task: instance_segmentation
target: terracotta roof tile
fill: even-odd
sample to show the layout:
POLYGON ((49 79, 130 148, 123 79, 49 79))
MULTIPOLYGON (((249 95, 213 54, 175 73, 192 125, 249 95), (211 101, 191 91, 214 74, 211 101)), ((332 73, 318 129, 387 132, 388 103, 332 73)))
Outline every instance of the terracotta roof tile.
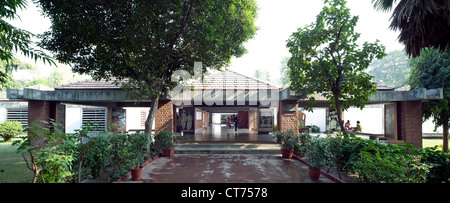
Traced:
MULTIPOLYGON (((211 70, 204 75, 203 82, 194 79, 187 81, 187 85, 192 85, 196 89, 259 89, 277 89, 281 89, 280 88, 263 81, 247 76, 241 74, 230 70, 219 71, 215 70, 211 70)), ((56 90, 118 90, 121 88, 115 85, 111 80, 109 81, 104 80, 96 81, 92 79, 87 79, 87 80, 71 83, 55 87, 56 90)))

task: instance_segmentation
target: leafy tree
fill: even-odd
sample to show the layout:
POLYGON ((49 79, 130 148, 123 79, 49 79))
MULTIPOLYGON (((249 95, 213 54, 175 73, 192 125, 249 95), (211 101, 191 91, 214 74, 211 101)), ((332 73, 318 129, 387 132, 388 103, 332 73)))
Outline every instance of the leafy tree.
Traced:
POLYGON ((350 9, 346 7, 346 0, 325 0, 325 5, 317 17, 316 21, 310 25, 298 29, 298 32, 293 33, 289 39, 287 45, 291 54, 288 64, 290 72, 291 88, 296 91, 304 91, 312 104, 315 100, 313 95, 317 94, 321 94, 331 102, 331 107, 337 110, 339 124, 342 131, 345 133, 341 112, 351 106, 364 108, 364 102, 368 101, 370 95, 376 93, 376 88, 375 84, 371 82, 371 76, 364 72, 374 58, 381 59, 385 54, 385 48, 377 43, 378 41, 374 43, 364 43, 361 50, 356 42, 360 34, 353 32, 359 17, 350 15, 350 9))
POLYGON ((410 72, 409 60, 404 50, 397 50, 395 51, 389 52, 386 56, 379 60, 374 60, 370 65, 367 72, 370 75, 374 76, 373 81, 379 83, 388 85, 392 85, 396 87, 400 87, 406 85, 410 72))
MULTIPOLYGON (((17 28, 5 21, 8 20, 12 20, 18 17, 17 14, 17 10, 27 7, 26 0, 10 0, 6 1, 2 1, 0 4, 0 63, 7 63, 13 62, 14 56, 14 52, 21 52, 22 54, 35 60, 35 61, 39 59, 46 63, 55 64, 43 51, 34 49, 32 40, 31 42, 31 37, 37 36, 27 31, 17 28)), ((8 72, 4 72, 4 70, 0 70, 0 84, 3 88, 8 82, 10 78, 8 72)))
POLYGON ((387 12, 393 8, 395 3, 398 3, 393 12, 390 28, 395 31, 400 30, 399 41, 404 44, 405 44, 407 53, 411 56, 416 57, 420 55, 421 48, 428 47, 439 47, 440 51, 444 51, 446 47, 450 47, 450 23, 450 1, 446 0, 371 0, 375 8, 382 11, 387 12))
POLYGON ((203 71, 207 71, 206 67, 218 69, 228 64, 232 56, 242 56, 246 51, 242 44, 255 35, 256 29, 254 23, 256 16, 256 6, 254 0, 225 0, 215 1, 193 0, 154 1, 136 0, 132 1, 114 0, 109 1, 95 0, 88 1, 68 0, 40 0, 39 3, 45 15, 51 19, 52 23, 51 31, 45 33, 41 45, 54 53, 57 58, 63 62, 71 64, 75 72, 89 74, 95 79, 110 79, 115 81, 128 91, 130 97, 139 101, 150 100, 152 104, 145 126, 145 133, 150 135, 155 114, 160 96, 176 86, 176 82, 171 81, 172 74, 178 70, 185 70, 193 74, 195 60, 203 63, 203 71))
POLYGON ((21 61, 16 58, 13 59, 9 61, 0 61, 0 82, 1 86, 0 89, 1 91, 5 91, 7 87, 18 87, 18 84, 16 84, 12 77, 13 72, 16 71, 20 69, 29 70, 33 70, 34 68, 32 65, 21 61))
POLYGON ((427 101, 423 103, 423 117, 424 121, 428 119, 432 118, 436 129, 441 126, 443 127, 443 147, 444 151, 448 151, 448 134, 449 130, 448 127, 450 123, 450 70, 450 53, 439 53, 438 49, 430 48, 424 48, 421 52, 420 56, 411 61, 412 68, 409 80, 412 89, 417 89, 424 88, 429 89, 444 88, 444 99, 427 101))
POLYGON ((259 69, 255 70, 253 77, 254 76, 256 78, 266 82, 271 82, 270 74, 268 70, 266 69, 259 69))
POLYGON ((12 138, 16 136, 21 134, 23 131, 22 125, 20 122, 16 121, 6 121, 0 124, 0 138, 1 136, 4 140, 4 142, 7 142, 12 138))
POLYGON ((283 87, 288 86, 290 85, 289 70, 288 64, 289 58, 290 57, 286 57, 282 59, 281 64, 280 74, 281 76, 280 80, 283 87))

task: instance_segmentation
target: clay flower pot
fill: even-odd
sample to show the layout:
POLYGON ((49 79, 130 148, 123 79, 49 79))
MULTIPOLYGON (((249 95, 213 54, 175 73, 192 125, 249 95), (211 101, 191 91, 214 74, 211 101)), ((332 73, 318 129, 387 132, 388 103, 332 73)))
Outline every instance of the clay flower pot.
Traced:
POLYGON ((283 158, 291 159, 293 156, 294 150, 286 149, 281 149, 282 157, 283 158))
POLYGON ((318 169, 310 167, 309 170, 309 176, 312 181, 318 181, 320 177, 320 169, 318 169))
POLYGON ((164 148, 162 149, 163 155, 164 157, 173 158, 175 148, 170 148, 166 149, 168 148, 164 148))
POLYGON ((141 179, 143 168, 141 165, 138 170, 137 168, 136 170, 136 166, 132 166, 134 167, 131 167, 131 171, 132 181, 140 181, 141 179))

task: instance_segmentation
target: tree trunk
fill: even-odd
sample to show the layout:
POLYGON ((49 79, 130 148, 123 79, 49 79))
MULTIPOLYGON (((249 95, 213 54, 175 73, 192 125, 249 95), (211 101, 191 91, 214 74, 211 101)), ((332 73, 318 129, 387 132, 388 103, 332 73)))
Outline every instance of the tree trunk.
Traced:
POLYGON ((148 116, 145 123, 145 135, 146 133, 148 137, 147 154, 150 154, 150 144, 152 139, 151 136, 153 124, 154 118, 155 120, 156 111, 158 107, 159 99, 159 94, 157 97, 151 100, 151 108, 150 108, 148 116))
POLYGON ((341 130, 346 138, 348 137, 348 135, 344 126, 344 123, 342 117, 342 111, 340 106, 340 102, 337 96, 337 95, 334 96, 335 100, 335 105, 337 113, 338 118, 338 122, 341 130))
POLYGON ((449 127, 448 124, 448 119, 445 123, 444 121, 443 128, 443 151, 446 151, 447 153, 448 149, 448 138, 449 140, 448 133, 449 129, 447 128, 449 127))

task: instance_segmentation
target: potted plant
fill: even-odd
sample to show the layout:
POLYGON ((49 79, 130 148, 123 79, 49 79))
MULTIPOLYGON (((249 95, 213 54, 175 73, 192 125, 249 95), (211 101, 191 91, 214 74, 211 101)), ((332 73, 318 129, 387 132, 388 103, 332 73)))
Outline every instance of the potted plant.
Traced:
POLYGON ((295 148, 297 144, 297 139, 294 134, 292 130, 289 130, 285 132, 275 132, 274 136, 275 138, 275 142, 281 145, 281 149, 282 157, 284 158, 288 158, 288 159, 292 158, 294 151, 295 148))
POLYGON ((155 136, 155 141, 158 146, 161 147, 162 151, 164 157, 167 157, 172 158, 174 153, 174 145, 176 141, 176 135, 172 132, 166 131, 162 131, 155 136))
POLYGON ((333 161, 333 155, 330 150, 329 146, 329 142, 328 139, 323 139, 316 137, 315 138, 311 140, 306 148, 306 161, 311 165, 309 169, 309 175, 311 180, 315 181, 319 180, 320 176, 320 169, 324 167, 329 167, 332 165, 333 161))
POLYGON ((134 165, 130 170, 131 170, 132 181, 140 181, 142 176, 143 166, 140 164, 144 162, 144 161, 146 154, 146 149, 148 141, 146 134, 140 133, 136 133, 128 136, 128 140, 130 145, 130 152, 131 159, 134 165))

